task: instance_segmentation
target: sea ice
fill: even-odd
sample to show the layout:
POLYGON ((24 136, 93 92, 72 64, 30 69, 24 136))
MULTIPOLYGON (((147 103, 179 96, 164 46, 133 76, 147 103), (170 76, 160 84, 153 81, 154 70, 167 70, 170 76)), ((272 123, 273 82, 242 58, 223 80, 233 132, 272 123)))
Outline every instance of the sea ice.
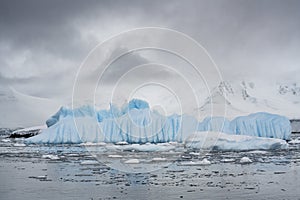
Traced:
POLYGON ((55 160, 59 160, 60 159, 57 155, 53 155, 49 154, 50 155, 43 155, 42 158, 47 159, 55 160))
POLYGON ((237 151, 244 150, 258 150, 279 149, 287 149, 289 144, 284 140, 272 138, 266 138, 253 136, 239 135, 232 135, 224 133, 218 132, 196 132, 189 136, 185 143, 185 147, 194 149, 213 150, 237 151))
POLYGON ((140 163, 139 159, 130 159, 128 160, 127 160, 123 163, 128 164, 139 164, 140 163))
POLYGON ((243 164, 252 163, 252 160, 250 158, 246 157, 242 157, 240 160, 240 163, 243 164))

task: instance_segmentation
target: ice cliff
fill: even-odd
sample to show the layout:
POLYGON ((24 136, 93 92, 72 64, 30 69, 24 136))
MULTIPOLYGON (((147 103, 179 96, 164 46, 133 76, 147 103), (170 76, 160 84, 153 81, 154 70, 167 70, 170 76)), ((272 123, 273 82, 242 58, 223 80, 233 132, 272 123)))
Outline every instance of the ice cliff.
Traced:
POLYGON ((48 119, 46 123, 48 128, 42 131, 42 133, 33 137, 26 139, 27 143, 69 143, 98 142, 115 143, 123 141, 129 143, 152 143, 175 142, 183 142, 192 134, 197 131, 207 132, 208 131, 222 132, 237 135, 243 135, 272 138, 289 139, 291 130, 289 120, 285 117, 267 113, 257 113, 246 116, 237 117, 231 121, 223 117, 207 117, 202 122, 198 122, 194 117, 185 114, 181 115, 174 114, 169 116, 165 116, 154 110, 151 110, 148 103, 142 100, 134 99, 121 108, 111 105, 109 110, 97 110, 90 106, 84 106, 73 110, 63 107, 55 114, 48 119))

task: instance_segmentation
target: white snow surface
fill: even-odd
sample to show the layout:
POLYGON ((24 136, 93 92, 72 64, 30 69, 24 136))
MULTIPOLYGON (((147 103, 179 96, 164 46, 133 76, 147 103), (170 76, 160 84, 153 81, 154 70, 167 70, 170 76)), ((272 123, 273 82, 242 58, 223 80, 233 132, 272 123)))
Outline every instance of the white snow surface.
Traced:
POLYGON ((211 163, 210 161, 205 158, 203 160, 199 161, 189 161, 181 162, 180 165, 187 166, 196 166, 200 165, 198 166, 210 165, 211 163))
POLYGON ((240 159, 240 163, 243 164, 252 163, 252 160, 248 157, 243 157, 240 159))
POLYGON ((272 138, 268 138, 252 136, 240 135, 232 135, 220 132, 196 132, 189 136, 185 142, 185 146, 188 148, 208 150, 213 150, 236 151, 260 150, 288 149, 288 143, 284 140, 272 138))
POLYGON ((139 164, 140 163, 139 159, 130 159, 128 160, 127 160, 123 163, 128 164, 139 164))

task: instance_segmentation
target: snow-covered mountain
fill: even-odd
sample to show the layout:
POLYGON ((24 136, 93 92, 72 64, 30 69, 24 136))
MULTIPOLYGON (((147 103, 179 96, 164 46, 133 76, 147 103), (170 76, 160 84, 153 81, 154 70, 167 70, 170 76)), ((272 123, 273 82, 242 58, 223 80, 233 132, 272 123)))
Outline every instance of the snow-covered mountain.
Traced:
POLYGON ((212 90, 210 95, 204 102, 202 106, 198 109, 203 117, 211 114, 215 115, 224 116, 228 118, 233 118, 239 115, 246 115, 255 112, 268 112, 276 114, 284 115, 291 119, 300 119, 300 86, 295 83, 287 85, 288 84, 268 84, 260 82, 243 81, 237 82, 222 81, 219 85, 212 90))

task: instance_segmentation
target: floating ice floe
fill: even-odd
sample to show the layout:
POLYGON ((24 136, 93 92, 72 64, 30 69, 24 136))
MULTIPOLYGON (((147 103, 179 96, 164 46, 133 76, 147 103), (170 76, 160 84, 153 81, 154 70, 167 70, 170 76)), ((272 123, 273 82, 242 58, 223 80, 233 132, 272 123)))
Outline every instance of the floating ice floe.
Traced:
POLYGON ((83 161, 79 164, 84 165, 95 165, 99 164, 99 162, 95 160, 85 160, 87 161, 83 161))
POLYGON ((156 157, 151 160, 153 161, 166 161, 166 158, 156 157))
POLYGON ((12 145, 15 147, 25 147, 26 145, 22 143, 16 143, 12 145))
POLYGON ((140 163, 139 159, 130 159, 123 162, 126 164, 139 164, 140 163))
POLYGON ((222 159, 220 161, 225 163, 234 162, 235 162, 235 159, 229 158, 226 159, 226 158, 222 159))
POLYGON ((124 156, 120 155, 115 154, 111 155, 108 155, 109 158, 122 158, 124 156))
POLYGON ((224 133, 218 132, 196 132, 189 136, 185 142, 185 147, 194 149, 211 150, 235 151, 259 150, 288 149, 288 145, 285 140, 270 138, 266 138, 253 136, 239 135, 232 135, 224 133))
POLYGON ((168 151, 172 150, 176 148, 176 146, 172 145, 168 144, 170 143, 165 143, 153 144, 149 143, 147 144, 139 144, 121 145, 110 145, 106 146, 107 149, 114 150, 131 151, 148 152, 159 152, 168 151))
POLYGON ((0 141, 7 143, 7 142, 11 142, 11 140, 9 139, 3 139, 0 141))
POLYGON ((43 155, 42 158, 47 159, 55 160, 59 160, 60 159, 57 155, 53 155, 49 154, 50 155, 43 155))
POLYGON ((240 160, 240 163, 243 164, 252 163, 252 160, 250 158, 246 157, 242 157, 240 160))

